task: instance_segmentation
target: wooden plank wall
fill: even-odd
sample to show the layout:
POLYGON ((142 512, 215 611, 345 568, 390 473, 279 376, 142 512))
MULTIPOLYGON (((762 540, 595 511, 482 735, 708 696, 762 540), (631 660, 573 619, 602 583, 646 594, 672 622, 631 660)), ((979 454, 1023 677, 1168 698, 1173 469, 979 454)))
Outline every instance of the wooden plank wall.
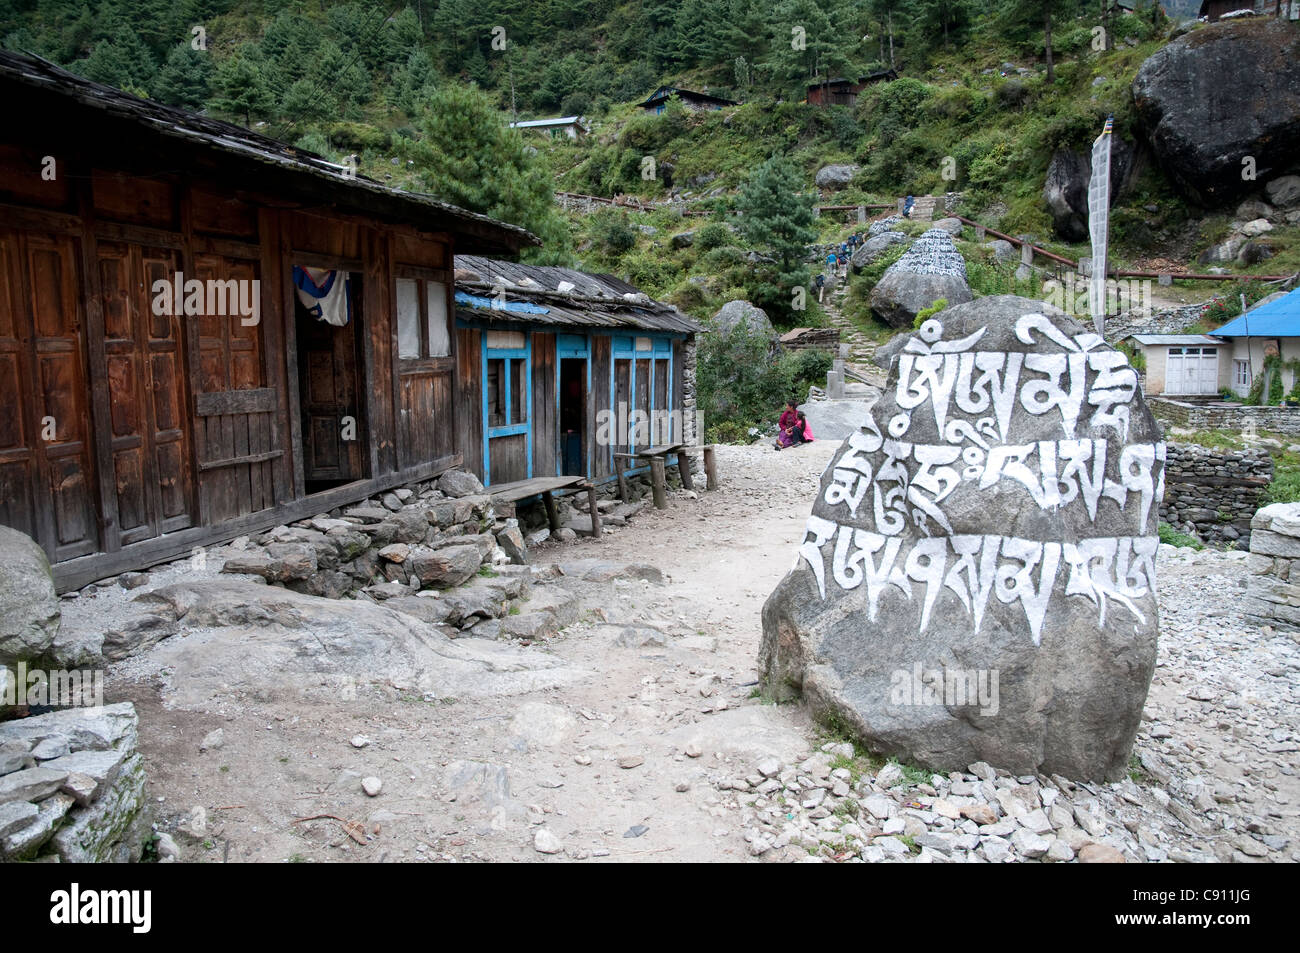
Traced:
POLYGON ((532 349, 532 425, 533 477, 558 476, 559 470, 557 455, 558 438, 556 338, 555 333, 535 331, 531 333, 532 349))
POLYGON ((428 474, 455 464, 457 444, 482 465, 477 333, 455 335, 455 357, 467 356, 473 372, 453 382, 455 359, 403 395, 397 371, 393 273, 397 261, 429 269, 449 269, 451 236, 323 212, 285 211, 276 196, 260 196, 241 183, 194 181, 169 173, 130 174, 60 162, 56 180, 41 179, 41 151, 5 143, 0 149, 0 323, 0 402, 11 411, 0 423, 0 522, 33 535, 56 561, 74 561, 77 581, 107 574, 222 535, 224 528, 262 523, 262 516, 304 502, 299 457, 299 370, 296 366, 291 266, 303 255, 346 264, 360 272, 361 361, 366 388, 363 430, 370 478, 329 493, 356 499, 406 473, 428 474), (179 272, 190 278, 261 282, 259 323, 243 324, 238 314, 187 316, 156 312, 152 282, 179 272), (401 406, 425 408, 427 416, 399 436, 401 406), (53 440, 41 434, 51 416, 56 421, 53 440), (468 412, 453 415, 458 398, 468 412))
POLYGON ((454 385, 458 410, 454 429, 456 440, 456 451, 462 455, 465 469, 484 479, 483 440, 483 402, 481 372, 482 357, 481 346, 481 333, 478 329, 457 327, 455 331, 455 345, 456 367, 454 385))

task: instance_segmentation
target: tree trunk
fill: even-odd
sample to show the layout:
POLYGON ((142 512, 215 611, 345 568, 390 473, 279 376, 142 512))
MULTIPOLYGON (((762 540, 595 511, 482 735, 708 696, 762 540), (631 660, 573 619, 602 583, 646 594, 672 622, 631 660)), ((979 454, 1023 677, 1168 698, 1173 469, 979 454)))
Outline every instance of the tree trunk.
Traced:
POLYGON ((1046 64, 1047 70, 1046 75, 1046 79, 1048 83, 1054 82, 1054 72, 1051 29, 1051 16, 1050 7, 1045 7, 1044 11, 1046 64))
POLYGON ((894 68, 894 40, 892 28, 892 11, 888 15, 889 58, 890 69, 894 68))

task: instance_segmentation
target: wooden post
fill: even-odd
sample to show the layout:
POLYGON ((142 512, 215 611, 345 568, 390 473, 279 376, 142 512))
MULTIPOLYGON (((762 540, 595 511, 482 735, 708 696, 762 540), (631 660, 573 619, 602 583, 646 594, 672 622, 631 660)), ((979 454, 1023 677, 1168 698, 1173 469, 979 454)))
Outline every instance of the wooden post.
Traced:
POLYGON ((683 450, 679 450, 677 456, 680 478, 684 490, 693 490, 693 480, 691 472, 691 460, 688 454, 683 450))
POLYGON ((558 531, 560 527, 557 507, 552 492, 548 490, 542 493, 543 500, 546 510, 549 528, 554 532, 558 531))
POLYGON ((618 489, 620 500, 625 503, 630 502, 630 489, 623 467, 619 464, 617 475, 618 489))
POLYGON ((704 465, 706 474, 706 490, 716 490, 718 485, 716 468, 715 449, 714 445, 708 445, 703 448, 704 465))
POLYGON ((665 509, 667 505, 665 483, 665 458, 661 455, 650 458, 650 464, 654 505, 656 509, 665 509))
POLYGON ((597 503, 597 494, 595 484, 588 483, 584 485, 587 492, 592 525, 592 537, 598 539, 602 537, 602 526, 601 519, 597 503))

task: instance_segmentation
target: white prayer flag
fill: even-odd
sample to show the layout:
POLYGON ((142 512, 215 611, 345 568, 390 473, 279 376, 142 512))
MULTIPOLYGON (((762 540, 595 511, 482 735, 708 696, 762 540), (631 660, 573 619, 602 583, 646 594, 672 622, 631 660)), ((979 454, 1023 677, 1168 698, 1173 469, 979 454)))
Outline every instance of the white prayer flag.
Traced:
POLYGON ((1107 118, 1102 134, 1094 141, 1091 159, 1091 175, 1088 192, 1089 229, 1092 248, 1092 264, 1089 285, 1089 303, 1095 329, 1099 336, 1103 333, 1106 310, 1106 286, 1111 138, 1113 119, 1107 118))

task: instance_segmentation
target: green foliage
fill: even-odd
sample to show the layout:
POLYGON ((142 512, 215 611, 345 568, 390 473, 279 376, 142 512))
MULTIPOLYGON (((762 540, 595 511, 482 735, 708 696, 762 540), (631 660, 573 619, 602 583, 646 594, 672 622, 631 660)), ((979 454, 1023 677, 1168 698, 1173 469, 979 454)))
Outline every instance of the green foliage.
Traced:
POLYGON ((774 157, 758 167, 742 188, 735 204, 741 213, 740 230, 742 237, 773 260, 755 265, 750 286, 753 302, 778 321, 792 319, 792 293, 795 288, 806 287, 810 279, 810 271, 804 259, 805 247, 816 238, 814 200, 813 194, 801 192, 803 181, 793 164, 784 158, 774 157))
POLYGON ((1261 505, 1276 503, 1293 503, 1300 502, 1300 455, 1287 451, 1274 452, 1274 468, 1273 479, 1262 495, 1261 505))
POLYGON ((626 211, 608 208, 599 210, 591 215, 588 225, 588 233, 596 247, 607 256, 618 256, 632 249, 636 244, 639 233, 631 223, 626 211))
POLYGON ((1145 372, 1147 366, 1146 355, 1140 348, 1135 346, 1130 342, 1126 340, 1120 342, 1115 345, 1116 349, 1125 355, 1129 363, 1134 369, 1140 373, 1145 372))
POLYGON ((710 222, 700 228, 696 233, 694 243, 696 247, 705 252, 727 245, 731 240, 732 234, 725 224, 718 222, 710 222))
POLYGON ((919 330, 926 320, 948 307, 947 299, 941 298, 934 301, 931 306, 921 309, 916 315, 914 319, 913 326, 914 330, 919 330))
POLYGON ((535 260, 562 261, 568 256, 569 231, 553 199, 553 188, 543 166, 528 149, 519 131, 508 128, 505 117, 495 109, 490 98, 473 85, 446 83, 431 91, 419 123, 420 138, 398 140, 399 152, 412 160, 425 189, 456 205, 529 229, 543 241, 542 251, 530 253, 535 260))
POLYGON ((748 428, 771 428, 786 400, 799 400, 810 384, 822 384, 831 365, 830 354, 812 349, 773 354, 771 342, 763 335, 741 325, 728 334, 710 333, 703 336, 699 346, 697 369, 699 404, 712 440, 748 442, 748 428))
POLYGON ((1196 550, 1204 550, 1204 545, 1196 537, 1176 530, 1167 523, 1161 522, 1158 527, 1158 533, 1160 542, 1179 547, 1190 548, 1196 550))

